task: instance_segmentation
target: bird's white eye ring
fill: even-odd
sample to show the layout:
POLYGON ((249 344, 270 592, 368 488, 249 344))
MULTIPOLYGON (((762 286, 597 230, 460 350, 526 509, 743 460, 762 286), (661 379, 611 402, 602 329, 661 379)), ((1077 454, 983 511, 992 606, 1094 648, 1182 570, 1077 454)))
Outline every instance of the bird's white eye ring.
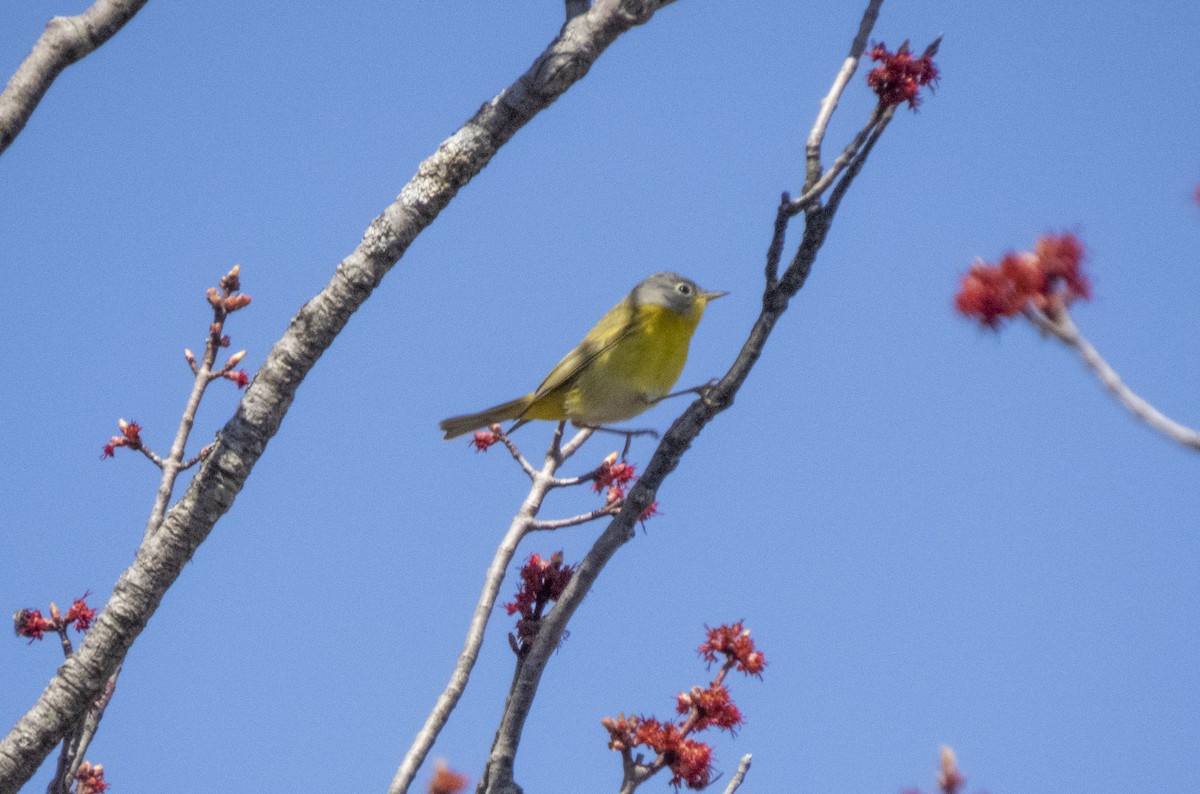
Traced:
POLYGON ((681 283, 676 286, 677 291, 684 295, 690 295, 693 291, 691 286, 686 283, 681 283))

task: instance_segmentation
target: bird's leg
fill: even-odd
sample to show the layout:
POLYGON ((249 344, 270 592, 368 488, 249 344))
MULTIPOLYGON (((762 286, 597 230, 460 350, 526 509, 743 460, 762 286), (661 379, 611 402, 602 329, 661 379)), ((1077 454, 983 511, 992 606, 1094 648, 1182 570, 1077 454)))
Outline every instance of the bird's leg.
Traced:
POLYGON ((626 436, 625 444, 621 456, 622 461, 626 460, 631 444, 633 437, 647 435, 657 440, 659 437, 659 433, 652 429, 627 429, 599 426, 581 425, 577 424, 576 426, 586 429, 597 431, 612 433, 626 436))
POLYGON ((659 402, 671 398, 690 394, 694 394, 702 397, 719 383, 719 379, 714 378, 702 385, 685 389, 667 394, 653 401, 653 405, 659 402))

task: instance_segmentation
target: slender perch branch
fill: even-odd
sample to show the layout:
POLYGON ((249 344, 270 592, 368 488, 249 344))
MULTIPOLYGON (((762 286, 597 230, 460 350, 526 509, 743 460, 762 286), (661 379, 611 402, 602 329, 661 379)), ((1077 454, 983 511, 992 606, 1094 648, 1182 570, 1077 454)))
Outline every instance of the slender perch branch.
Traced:
MULTIPOLYGON (((554 486, 554 473, 567 458, 557 445, 562 429, 560 425, 542 468, 531 473, 532 484, 529 492, 501 542, 486 573, 482 592, 468 629, 465 642, 450 680, 401 763, 389 789, 389 794, 402 794, 406 792, 437 737, 446 723, 465 689, 483 641, 488 621, 494 609, 498 593, 506 572, 522 539, 537 526, 536 517, 546 496, 554 486)), ((504 433, 500 438, 523 468, 529 465, 504 433)), ((581 430, 576 437, 577 442, 569 445, 573 451, 591 434, 591 430, 581 430)))
POLYGON ((46 756, 86 711, 122 661, 169 588, 220 517, 229 510, 271 437, 276 433, 304 377, 409 246, 512 136, 581 78, 614 40, 634 26, 645 23, 670 0, 597 0, 588 11, 568 22, 523 75, 493 98, 425 160, 397 198, 370 224, 358 246, 338 265, 328 285, 303 306, 268 356, 185 492, 116 583, 110 600, 74 656, 61 666, 40 697, 0 743, 0 794, 14 794, 35 772, 46 756))
POLYGON ((1081 333, 1066 308, 1058 310, 1052 317, 1034 308, 1025 310, 1025 315, 1042 333, 1055 337, 1077 353, 1084 363, 1096 376, 1104 387, 1129 411, 1159 433, 1174 441, 1192 449, 1200 450, 1200 432, 1171 419, 1126 386, 1118 374, 1081 333))
POLYGON ((53 82, 61 72, 99 47, 119 31, 145 4, 148 0, 98 0, 91 7, 77 16, 52 18, 28 55, 10 79, 0 97, 0 155, 4 152, 21 131, 53 82))
POLYGON ((725 790, 723 794, 734 794, 744 781, 746 775, 751 765, 752 757, 750 754, 746 754, 741 759, 738 767, 725 790))

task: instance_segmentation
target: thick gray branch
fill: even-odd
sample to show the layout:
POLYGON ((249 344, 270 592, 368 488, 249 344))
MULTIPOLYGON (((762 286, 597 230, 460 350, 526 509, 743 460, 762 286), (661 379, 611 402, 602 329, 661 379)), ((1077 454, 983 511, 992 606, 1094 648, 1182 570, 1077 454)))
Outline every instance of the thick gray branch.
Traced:
POLYGON ((645 21, 664 3, 645 0, 598 0, 588 12, 570 21, 524 75, 486 104, 426 160, 400 194, 368 227, 358 247, 338 265, 329 284, 300 310, 281 339, 275 344, 231 419, 226 423, 189 487, 116 584, 110 600, 76 654, 62 666, 37 701, 0 744, 0 794, 18 791, 101 691, 187 562, 218 520, 227 511, 283 419, 301 381, 360 306, 421 231, 431 223, 456 194, 522 126, 586 74, 596 59, 621 33, 645 21))
POLYGON ((99 47, 114 35, 144 6, 147 0, 99 0, 82 14, 71 17, 54 17, 0 95, 0 153, 4 152, 21 131, 52 83, 61 72, 99 47))

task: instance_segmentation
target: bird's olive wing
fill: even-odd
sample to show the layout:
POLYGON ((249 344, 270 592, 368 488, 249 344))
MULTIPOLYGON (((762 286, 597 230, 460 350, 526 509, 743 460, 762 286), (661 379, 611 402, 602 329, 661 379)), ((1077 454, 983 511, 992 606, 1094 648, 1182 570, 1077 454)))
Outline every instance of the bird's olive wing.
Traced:
POLYGON ((556 365, 534 392, 535 399, 569 384, 598 356, 628 336, 635 329, 634 314, 630 300, 626 297, 604 316, 588 333, 581 342, 556 365))

